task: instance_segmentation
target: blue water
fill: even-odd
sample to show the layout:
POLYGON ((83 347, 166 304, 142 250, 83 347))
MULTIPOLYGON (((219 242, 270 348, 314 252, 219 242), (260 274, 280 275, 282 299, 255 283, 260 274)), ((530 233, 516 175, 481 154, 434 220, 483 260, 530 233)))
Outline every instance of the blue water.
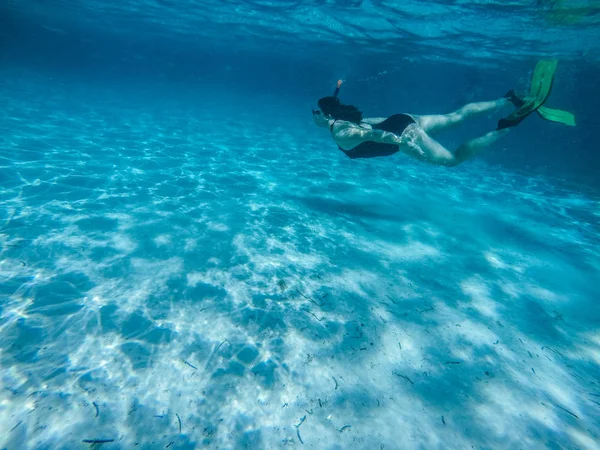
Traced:
MULTIPOLYGON (((600 277, 600 177, 596 138, 600 53, 600 7, 594 2, 558 1, 517 2, 265 1, 7 1, 0 9, 0 448, 190 449, 195 448, 435 449, 596 448, 600 439, 600 313, 597 306, 600 277), (342 100, 358 105, 369 115, 447 113, 468 102, 498 98, 509 89, 525 90, 535 62, 548 56, 560 59, 550 105, 576 113, 577 127, 567 127, 532 116, 476 158, 454 168, 436 167, 399 154, 384 158, 349 160, 311 119, 309 109, 343 77, 342 100)), ((450 149, 495 127, 499 113, 480 117, 439 137, 450 149)))

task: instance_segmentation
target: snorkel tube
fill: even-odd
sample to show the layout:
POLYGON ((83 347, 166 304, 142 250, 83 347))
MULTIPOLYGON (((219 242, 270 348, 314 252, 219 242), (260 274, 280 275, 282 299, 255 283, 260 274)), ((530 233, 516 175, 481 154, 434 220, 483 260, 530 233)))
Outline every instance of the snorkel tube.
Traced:
POLYGON ((340 90, 340 88, 342 84, 343 83, 341 79, 337 81, 337 85, 333 95, 333 97, 337 98, 340 90))

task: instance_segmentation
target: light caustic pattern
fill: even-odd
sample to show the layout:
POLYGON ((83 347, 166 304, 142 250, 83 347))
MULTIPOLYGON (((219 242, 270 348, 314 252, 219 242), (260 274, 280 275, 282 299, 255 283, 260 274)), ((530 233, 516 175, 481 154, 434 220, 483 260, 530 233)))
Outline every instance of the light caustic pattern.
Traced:
POLYGON ((317 132, 309 139, 299 132, 250 125, 252 116, 235 118, 234 127, 172 107, 156 111, 94 100, 69 108, 58 93, 31 101, 23 90, 4 91, 5 106, 1 120, 2 223, 0 230, 0 447, 26 449, 77 448, 85 441, 106 440, 101 448, 278 448, 288 445, 316 448, 592 448, 598 439, 600 337, 598 333, 597 282, 600 278, 597 202, 541 179, 494 171, 475 161, 457 170, 426 166, 398 156, 378 161, 350 162, 317 132))

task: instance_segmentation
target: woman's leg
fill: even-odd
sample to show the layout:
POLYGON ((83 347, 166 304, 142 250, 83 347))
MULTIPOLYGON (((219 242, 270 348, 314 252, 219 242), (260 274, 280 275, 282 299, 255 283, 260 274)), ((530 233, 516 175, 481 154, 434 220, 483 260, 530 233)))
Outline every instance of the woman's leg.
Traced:
POLYGON ((433 134, 457 125, 469 118, 504 107, 511 104, 507 98, 503 98, 493 101, 470 103, 451 113, 443 115, 431 115, 413 116, 422 129, 428 133, 433 134))
POLYGON ((405 131, 403 136, 405 153, 416 158, 433 164, 453 167, 471 158, 503 136, 508 133, 508 129, 496 130, 490 132, 480 137, 469 140, 465 142, 453 153, 431 137, 423 130, 416 125, 405 131))

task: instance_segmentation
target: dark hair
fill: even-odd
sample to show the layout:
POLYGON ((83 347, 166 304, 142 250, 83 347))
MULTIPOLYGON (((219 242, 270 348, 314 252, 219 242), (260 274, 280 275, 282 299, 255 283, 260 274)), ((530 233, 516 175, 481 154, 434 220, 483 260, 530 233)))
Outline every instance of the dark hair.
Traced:
POLYGON ((339 99, 333 96, 325 97, 318 100, 318 106, 325 115, 329 115, 335 119, 344 120, 356 123, 360 123, 362 120, 362 112, 357 108, 355 106, 342 104, 339 99))

